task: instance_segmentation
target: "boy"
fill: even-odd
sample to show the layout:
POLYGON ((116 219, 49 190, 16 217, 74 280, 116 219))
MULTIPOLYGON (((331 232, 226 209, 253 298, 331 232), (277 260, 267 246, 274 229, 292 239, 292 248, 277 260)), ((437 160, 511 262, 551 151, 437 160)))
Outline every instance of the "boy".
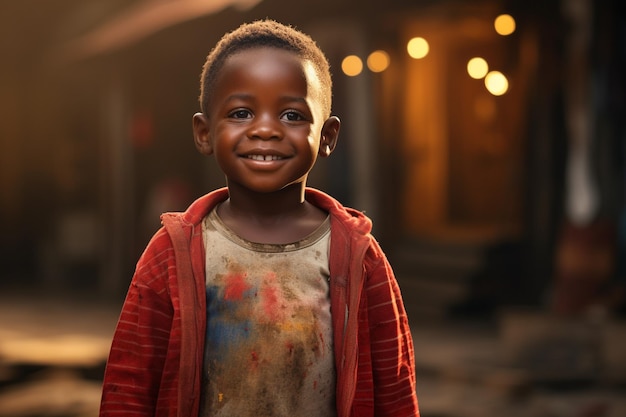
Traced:
POLYGON ((213 155, 226 177, 227 187, 203 196, 181 214, 168 213, 162 216, 164 227, 157 232, 140 258, 118 322, 105 374, 100 415, 105 416, 314 416, 418 416, 412 340, 400 292, 386 257, 370 233, 372 223, 361 213, 345 207, 324 193, 306 187, 307 176, 318 157, 329 157, 336 144, 341 123, 331 114, 331 78, 327 58, 307 35, 269 19, 246 24, 223 37, 209 54, 201 75, 200 113, 193 115, 194 144, 203 155, 213 155))

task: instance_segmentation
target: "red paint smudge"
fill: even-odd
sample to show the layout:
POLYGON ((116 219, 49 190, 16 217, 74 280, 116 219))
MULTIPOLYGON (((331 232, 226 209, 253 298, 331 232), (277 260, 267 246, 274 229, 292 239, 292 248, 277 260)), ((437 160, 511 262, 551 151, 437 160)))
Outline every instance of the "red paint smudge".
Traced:
POLYGON ((263 302, 263 308, 266 315, 271 318, 277 318, 279 305, 278 300, 278 293, 277 288, 273 287, 264 287, 261 291, 263 302))
POLYGON ((259 360, 258 355, 255 351, 252 351, 251 354, 251 369, 254 370, 258 369, 259 364, 259 360))
POLYGON ((251 288, 245 281, 245 275, 240 273, 228 275, 225 279, 224 296, 224 300, 241 300, 245 291, 251 288))

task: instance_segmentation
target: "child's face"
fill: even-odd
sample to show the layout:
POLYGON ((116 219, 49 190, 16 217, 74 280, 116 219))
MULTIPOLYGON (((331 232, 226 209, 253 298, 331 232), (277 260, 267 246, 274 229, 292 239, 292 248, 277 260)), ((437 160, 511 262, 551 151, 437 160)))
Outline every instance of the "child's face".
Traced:
POLYGON ((230 186, 236 184, 256 192, 273 192, 294 184, 305 184, 307 176, 314 164, 318 155, 326 156, 332 151, 338 130, 338 124, 331 133, 332 143, 327 143, 328 133, 320 98, 321 86, 312 65, 295 54, 275 48, 264 47, 240 51, 226 60, 217 78, 205 120, 207 148, 200 151, 206 154, 213 153, 230 186))

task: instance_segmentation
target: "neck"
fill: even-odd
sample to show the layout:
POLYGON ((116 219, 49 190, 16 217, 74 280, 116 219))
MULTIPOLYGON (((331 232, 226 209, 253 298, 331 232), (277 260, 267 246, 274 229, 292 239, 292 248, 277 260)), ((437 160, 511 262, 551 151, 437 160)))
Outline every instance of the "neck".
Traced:
POLYGON ((272 193, 261 193, 255 192, 242 188, 235 184, 228 184, 229 192, 229 198, 225 208, 233 215, 240 216, 244 216, 250 219, 255 219, 260 222, 270 222, 288 217, 296 217, 303 214, 305 210, 305 184, 294 184, 272 193))
POLYGON ((314 231, 326 218, 326 213, 304 200, 304 186, 300 184, 293 185, 279 191, 268 193, 255 193, 234 184, 229 184, 229 199, 218 207, 218 213, 223 222, 239 236, 252 242, 284 244, 299 241, 314 231))

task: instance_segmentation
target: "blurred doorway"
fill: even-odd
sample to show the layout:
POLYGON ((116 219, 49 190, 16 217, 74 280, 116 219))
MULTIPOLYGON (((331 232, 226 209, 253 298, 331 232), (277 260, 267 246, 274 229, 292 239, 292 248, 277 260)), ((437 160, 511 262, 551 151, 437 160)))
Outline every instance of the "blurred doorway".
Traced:
POLYGON ((493 27, 493 14, 485 14, 485 18, 455 16, 410 22, 404 26, 404 38, 409 39, 418 36, 427 40, 429 48, 428 55, 421 59, 415 59, 405 54, 402 103, 401 152, 405 159, 405 176, 400 206, 405 231, 410 235, 476 239, 518 235, 522 225, 524 189, 524 137, 523 124, 526 105, 524 95, 527 73, 514 41, 497 34, 493 27), (484 78, 475 79, 468 74, 467 63, 476 56, 484 59, 490 70, 500 71, 508 80, 508 89, 503 95, 494 95, 487 90, 484 78))

